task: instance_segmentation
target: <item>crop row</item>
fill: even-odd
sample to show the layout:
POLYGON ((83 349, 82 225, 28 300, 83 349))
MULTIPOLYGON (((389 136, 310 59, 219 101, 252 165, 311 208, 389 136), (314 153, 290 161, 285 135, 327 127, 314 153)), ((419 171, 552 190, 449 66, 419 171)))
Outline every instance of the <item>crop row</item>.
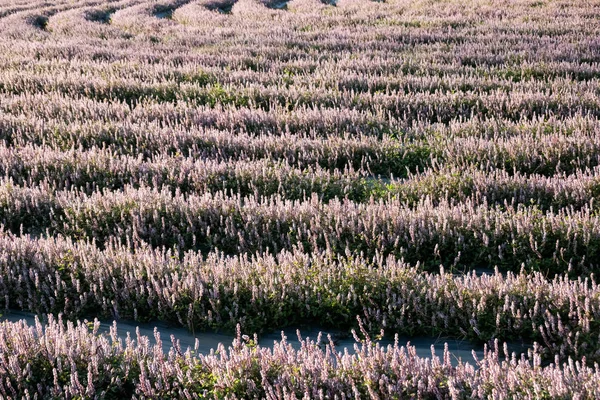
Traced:
POLYGON ((381 138, 386 136, 418 138, 428 138, 427 134, 435 133, 442 137, 507 138, 522 135, 536 136, 553 133, 570 136, 580 131, 588 132, 598 130, 598 120, 575 113, 572 117, 564 118, 551 117, 514 121, 497 118, 481 118, 457 119, 448 124, 433 123, 425 120, 407 122, 388 114, 337 108, 310 108, 304 107, 290 111, 278 106, 268 111, 246 107, 220 106, 194 106, 183 103, 162 103, 149 99, 134 107, 120 102, 97 101, 87 98, 74 99, 57 92, 44 94, 26 93, 18 95, 1 95, 0 109, 6 114, 15 117, 26 117, 35 121, 66 120, 78 125, 88 122, 119 124, 127 121, 130 125, 155 123, 160 127, 191 129, 203 127, 230 131, 234 133, 265 134, 278 136, 284 133, 316 138, 343 137, 348 135, 365 136, 381 138))
POLYGON ((5 180, 0 187, 0 223, 13 232, 64 234, 73 238, 93 240, 102 246, 115 239, 132 243, 144 242, 156 247, 175 247, 180 251, 191 249, 203 251, 219 249, 229 254, 260 251, 278 251, 298 246, 306 251, 328 250, 340 254, 349 251, 373 256, 379 252, 403 257, 407 262, 423 261, 425 269, 434 270, 441 264, 454 268, 475 268, 482 265, 497 265, 502 269, 519 270, 523 262, 528 269, 539 270, 552 274, 567 272, 575 276, 597 271, 600 245, 600 223, 594 200, 576 210, 570 207, 542 212, 538 206, 506 203, 494 206, 469 200, 457 204, 443 200, 436 205, 426 198, 411 206, 397 197, 363 204, 345 200, 333 199, 324 204, 315 193, 310 199, 294 201, 277 196, 266 198, 231 196, 221 192, 198 195, 184 195, 166 190, 125 187, 123 191, 99 192, 88 195, 78 190, 54 192, 43 187, 19 187, 5 180))
POLYGON ((45 146, 27 146, 18 150, 12 147, 0 146, 0 175, 20 186, 41 186, 58 190, 77 188, 89 194, 98 191, 122 189, 126 186, 141 187, 168 188, 173 192, 201 194, 207 192, 229 191, 244 196, 252 195, 264 197, 278 194, 287 199, 301 199, 317 192, 325 202, 332 198, 349 198, 360 201, 367 199, 370 195, 368 181, 365 174, 349 170, 331 172, 317 168, 296 169, 283 162, 275 163, 267 160, 247 161, 225 161, 205 160, 179 156, 172 157, 159 155, 145 161, 141 157, 117 156, 110 151, 95 148, 88 151, 79 150, 57 151, 45 146))
POLYGON ((97 191, 122 190, 127 186, 136 187, 164 188, 183 194, 199 194, 225 191, 243 196, 267 197, 277 195, 290 200, 308 198, 315 192, 324 203, 335 198, 346 198, 357 202, 392 197, 412 205, 427 197, 436 204, 443 200, 483 202, 490 204, 518 203, 535 204, 543 211, 571 206, 578 209, 590 204, 600 192, 600 175, 597 167, 590 171, 577 171, 570 175, 557 175, 549 177, 511 173, 501 170, 488 171, 469 168, 435 168, 403 180, 382 181, 368 176, 365 171, 337 170, 331 172, 317 168, 296 169, 283 162, 271 162, 267 160, 220 161, 195 159, 187 157, 158 155, 147 160, 137 157, 115 155, 109 150, 93 149, 85 151, 78 149, 58 151, 46 146, 5 147, 0 145, 0 175, 15 185, 33 187, 40 185, 51 190, 77 189, 89 195, 97 191))
MULTIPOLYGON (((482 94, 512 90, 527 92, 537 90, 545 92, 555 91, 568 93, 595 92, 594 84, 600 77, 596 59, 589 55, 590 61, 566 60, 566 55, 544 60, 526 59, 526 53, 512 60, 499 60, 493 65, 467 65, 447 49, 429 48, 424 52, 415 54, 409 59, 390 57, 381 51, 366 52, 350 55, 343 52, 315 53, 307 43, 305 51, 290 51, 283 42, 265 50, 258 62, 255 54, 244 47, 235 46, 228 51, 220 53, 205 50, 195 55, 175 53, 139 42, 134 44, 142 50, 132 53, 129 48, 132 44, 126 41, 118 43, 112 52, 79 44, 67 47, 43 45, 14 49, 0 45, 0 52, 6 55, 0 63, 8 76, 18 83, 19 72, 48 75, 66 72, 76 83, 87 77, 101 77, 110 82, 137 80, 139 84, 153 84, 159 89, 162 81, 168 86, 193 83, 199 86, 218 82, 225 86, 244 86, 292 88, 310 88, 321 93, 334 93, 340 90, 371 94, 471 92, 482 94)), ((214 46, 218 40, 206 38, 214 46)))
MULTIPOLYGON (((278 86, 266 87, 250 83, 235 86, 218 84, 200 85, 193 83, 171 83, 167 81, 155 84, 145 83, 132 79, 112 80, 90 75, 79 78, 67 75, 63 79, 53 74, 12 73, 4 72, 0 86, 0 92, 7 94, 31 94, 58 91, 76 99, 85 97, 101 101, 119 101, 134 105, 146 99, 153 99, 162 102, 183 102, 196 106, 203 105, 214 106, 219 104, 250 107, 267 111, 277 107, 292 110, 302 107, 313 108, 346 108, 391 115, 409 122, 424 120, 433 122, 448 123, 459 118, 496 118, 516 121, 543 116, 569 117, 578 114, 600 117, 600 105, 595 91, 572 91, 573 85, 566 85, 560 89, 546 92, 536 88, 525 91, 513 90, 508 92, 498 89, 488 94, 481 94, 471 91, 460 92, 438 91, 431 93, 412 92, 408 93, 356 93, 352 90, 324 91, 303 86, 284 88, 278 86)), ((593 88, 597 85, 587 84, 593 88)))
POLYGON ((586 356, 589 362, 600 360, 598 333, 600 313, 600 289, 593 279, 569 280, 565 275, 549 280, 540 273, 464 275, 453 275, 442 270, 431 274, 392 258, 377 257, 370 261, 361 257, 284 251, 276 256, 266 255, 227 257, 219 253, 212 253, 205 257, 190 251, 178 262, 171 252, 141 247, 133 251, 114 244, 101 251, 94 245, 62 239, 34 239, 3 234, 0 238, 0 268, 3 278, 0 285, 0 305, 39 313, 62 313, 70 319, 83 318, 93 311, 96 316, 133 319, 140 321, 160 319, 196 329, 223 329, 231 331, 239 323, 248 332, 263 332, 278 327, 316 322, 325 326, 347 329, 356 325, 357 314, 363 319, 366 329, 372 332, 382 329, 404 335, 442 335, 484 342, 495 339, 541 343, 540 352, 546 359, 586 356))
POLYGON ((596 124, 565 133, 560 125, 555 128, 548 124, 549 132, 542 131, 535 134, 526 129, 516 134, 499 132, 490 137, 473 137, 442 136, 436 131, 421 130, 422 138, 385 136, 382 140, 368 136, 313 138, 283 133, 276 135, 231 134, 231 132, 209 128, 182 128, 160 127, 157 123, 101 122, 65 122, 61 120, 38 120, 5 115, 0 118, 0 138, 8 145, 47 144, 56 149, 67 150, 71 148, 89 149, 95 147, 110 149, 116 155, 129 155, 149 158, 158 153, 169 155, 179 154, 195 158, 215 158, 222 161, 265 158, 277 161, 284 161, 291 166, 303 169, 315 165, 331 170, 342 169, 366 170, 375 175, 405 177, 410 172, 422 171, 433 165, 455 166, 460 168, 475 167, 479 169, 503 169, 510 173, 537 174, 548 176, 563 172, 572 173, 597 166, 600 141, 596 124))
MULTIPOLYGON (((384 73, 377 71, 363 71, 356 65, 341 66, 333 63, 320 63, 301 60, 275 63, 271 66, 262 66, 266 71, 257 71, 250 69, 225 69, 220 65, 200 67, 197 60, 169 65, 141 60, 138 65, 124 60, 100 63, 89 60, 40 60, 32 65, 29 55, 2 59, 7 91, 39 89, 40 82, 47 81, 62 72, 72 87, 82 81, 95 81, 98 86, 104 81, 115 86, 125 86, 133 80, 138 84, 138 97, 154 95, 163 101, 176 99, 176 89, 182 87, 182 99, 205 86, 217 83, 225 87, 257 87, 267 90, 275 88, 309 88, 314 92, 316 101, 323 95, 337 93, 344 95, 367 93, 373 95, 468 93, 480 95, 511 92, 520 93, 536 92, 575 93, 595 92, 595 84, 600 76, 600 70, 595 66, 555 63, 541 67, 534 64, 522 66, 518 69, 511 67, 498 68, 482 71, 470 71, 459 67, 436 70, 433 66, 414 75, 410 69, 422 68, 414 65, 399 65, 400 71, 384 73)), ((69 84, 64 80, 56 84, 65 87, 69 84)))
POLYGON ((502 360, 503 352, 498 345, 487 351, 476 367, 460 362, 456 368, 450 364, 451 354, 445 349, 441 358, 433 353, 431 358, 419 358, 414 347, 395 344, 385 347, 371 341, 368 337, 356 345, 356 354, 336 353, 333 346, 306 339, 297 351, 283 339, 271 349, 259 346, 240 332, 230 347, 220 346, 214 354, 196 355, 193 350, 176 348, 165 355, 160 334, 155 334, 156 345, 147 337, 139 336, 124 343, 118 339, 115 326, 108 337, 98 335, 99 323, 75 325, 51 318, 47 326, 28 326, 21 323, 0 323, 0 373, 5 378, 0 383, 0 394, 9 398, 32 396, 68 398, 192 398, 196 397, 297 399, 302 398, 392 398, 399 395, 411 398, 542 398, 569 398, 576 392, 579 399, 593 399, 599 396, 600 377, 598 371, 572 360, 543 367, 535 351, 526 356, 502 360))

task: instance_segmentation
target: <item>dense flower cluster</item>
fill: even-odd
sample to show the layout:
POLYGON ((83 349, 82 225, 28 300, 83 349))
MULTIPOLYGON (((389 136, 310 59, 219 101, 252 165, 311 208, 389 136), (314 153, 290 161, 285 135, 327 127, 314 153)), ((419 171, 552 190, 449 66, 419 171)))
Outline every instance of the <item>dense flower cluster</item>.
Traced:
POLYGON ((0 0, 0 307, 56 315, 72 322, 52 321, 46 326, 0 323, 0 398, 117 398, 222 397, 309 398, 392 397, 445 398, 600 397, 600 289, 595 280, 600 268, 600 1, 504 0, 445 1, 295 0, 0 0), (357 315, 363 331, 468 338, 480 344, 518 340, 535 348, 528 356, 503 356, 496 347, 474 366, 416 357, 411 349, 377 347, 368 340, 351 356, 311 342, 294 351, 284 342, 270 349, 238 336, 232 347, 204 356, 176 347, 169 355, 143 337, 126 343, 97 335, 80 321, 96 317, 167 321, 194 329, 237 329, 249 334, 311 322, 345 329, 358 328, 357 315))

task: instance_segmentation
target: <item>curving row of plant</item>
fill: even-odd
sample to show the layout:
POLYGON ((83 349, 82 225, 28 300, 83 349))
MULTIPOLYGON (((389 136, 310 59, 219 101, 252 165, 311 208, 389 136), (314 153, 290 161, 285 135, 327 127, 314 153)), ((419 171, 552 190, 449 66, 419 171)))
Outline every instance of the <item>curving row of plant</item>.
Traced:
POLYGON ((167 354, 163 353, 160 334, 155 334, 156 346, 147 337, 141 336, 125 343, 116 337, 116 325, 108 337, 97 335, 98 323, 65 325, 51 317, 48 326, 37 325, 29 327, 23 323, 0 323, 0 373, 5 378, 0 383, 0 394, 7 397, 16 397, 37 395, 42 397, 79 398, 95 397, 109 399, 142 397, 147 398, 246 398, 251 397, 293 399, 301 398, 366 397, 390 398, 397 396, 420 398, 471 398, 482 399, 492 397, 570 398, 575 393, 582 399, 595 399, 599 394, 600 377, 597 370, 570 359, 563 364, 541 366, 539 356, 534 351, 526 357, 501 360, 502 352, 497 345, 486 353, 476 366, 462 362, 453 368, 447 348, 440 357, 432 352, 432 358, 420 358, 412 346, 402 347, 397 344, 386 348, 375 343, 367 337, 356 347, 356 354, 336 353, 334 346, 328 344, 324 350, 318 341, 303 340, 301 348, 296 350, 283 339, 271 349, 257 346, 253 340, 240 334, 228 348, 222 345, 210 355, 196 355, 193 349, 181 349, 177 346, 167 354))
POLYGON ((432 335, 468 339, 481 343, 497 339, 514 342, 539 343, 539 352, 546 359, 585 356, 588 362, 600 360, 598 337, 600 310, 600 289, 593 279, 569 280, 564 274, 549 280, 541 273, 476 274, 472 273, 453 275, 442 269, 436 273, 424 272, 421 265, 411 266, 391 257, 370 259, 326 253, 282 252, 276 256, 262 255, 227 257, 220 253, 211 253, 205 257, 190 251, 179 261, 172 252, 141 247, 133 250, 114 244, 102 250, 89 243, 73 242, 68 239, 36 239, 3 234, 0 238, 0 271, 4 279, 0 283, 0 303, 3 307, 30 311, 38 314, 61 313, 70 319, 84 318, 90 315, 146 321, 163 320, 198 330, 217 329, 232 331, 238 323, 247 332, 263 332, 282 327, 315 323, 344 330, 356 327, 356 316, 360 316, 367 330, 377 333, 380 329, 406 336, 432 335))

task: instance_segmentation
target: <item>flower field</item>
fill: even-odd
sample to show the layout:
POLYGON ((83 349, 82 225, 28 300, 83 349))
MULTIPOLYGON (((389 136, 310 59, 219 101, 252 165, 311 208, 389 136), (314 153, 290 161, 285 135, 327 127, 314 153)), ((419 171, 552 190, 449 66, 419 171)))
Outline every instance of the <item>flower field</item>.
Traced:
POLYGON ((0 0, 0 309, 35 313, 47 322, 28 325, 24 322, 0 322, 0 399, 245 398, 290 399, 410 398, 433 399, 600 398, 600 222, 600 1, 550 0, 117 0, 0 0), (165 353, 159 331, 154 338, 99 335, 97 318, 164 322, 196 331, 236 332, 236 339, 207 354, 177 346, 165 353), (285 339, 271 347, 258 344, 258 334, 311 323, 355 334, 355 353, 339 352, 327 338, 301 339, 301 348, 293 348, 285 339), (397 336, 465 339, 486 350, 483 357, 452 364, 447 350, 424 359, 411 346, 399 346, 397 336), (511 355, 505 343, 527 343, 529 352, 511 355), (381 332, 396 339, 394 345, 377 344, 381 332))

